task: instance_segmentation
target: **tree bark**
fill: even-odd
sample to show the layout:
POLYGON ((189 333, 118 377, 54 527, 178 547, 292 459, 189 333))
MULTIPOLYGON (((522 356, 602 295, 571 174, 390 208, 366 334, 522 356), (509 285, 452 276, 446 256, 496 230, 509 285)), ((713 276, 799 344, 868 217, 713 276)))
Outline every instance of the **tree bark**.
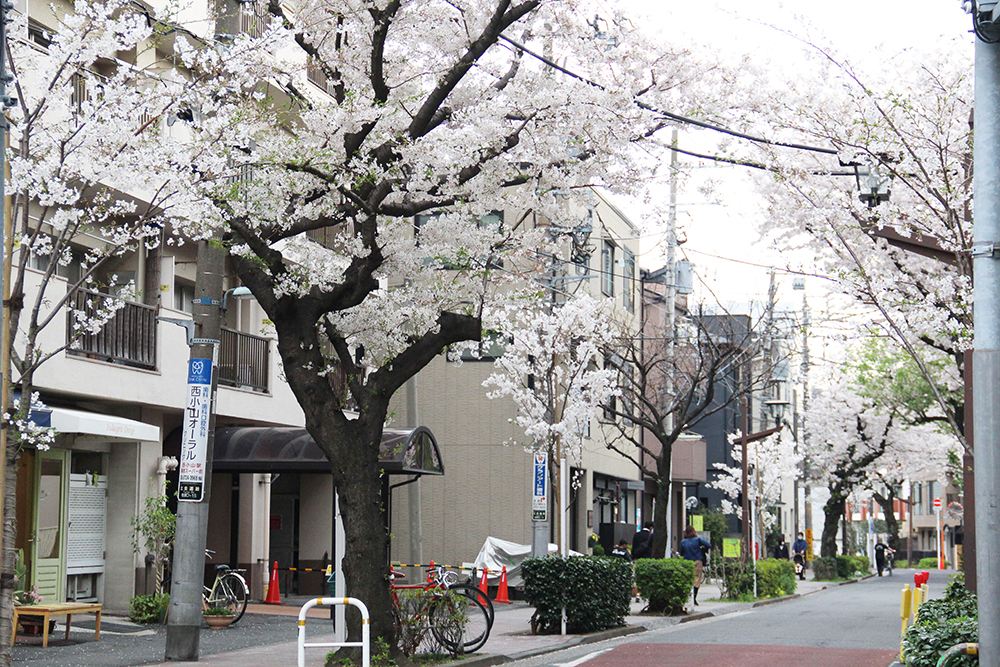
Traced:
POLYGON ((823 510, 825 519, 821 539, 821 549, 820 556, 825 557, 833 557, 837 556, 836 538, 840 520, 844 513, 846 506, 846 495, 838 486, 831 487, 831 496, 824 506, 823 510))
POLYGON ((888 543, 889 548, 897 552, 899 548, 899 522, 895 514, 894 507, 894 502, 896 497, 895 488, 888 486, 888 493, 884 496, 878 493, 873 493, 873 496, 883 511, 887 525, 888 543))
POLYGON ((668 513, 671 490, 671 468, 672 442, 666 443, 661 439, 661 451, 657 459, 657 475, 655 500, 656 504, 653 517, 654 525, 652 549, 653 558, 665 558, 669 556, 667 540, 670 517, 668 513))

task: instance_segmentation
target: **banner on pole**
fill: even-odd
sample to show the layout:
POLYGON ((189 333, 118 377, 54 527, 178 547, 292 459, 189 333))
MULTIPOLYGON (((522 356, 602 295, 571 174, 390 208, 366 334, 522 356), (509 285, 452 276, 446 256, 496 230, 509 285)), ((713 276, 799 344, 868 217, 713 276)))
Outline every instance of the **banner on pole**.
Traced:
POLYGON ((532 520, 536 522, 543 522, 547 520, 547 487, 548 483, 547 464, 547 454, 544 452, 538 452, 533 455, 534 465, 532 507, 532 520))
POLYGON ((204 490, 207 465, 207 445, 211 411, 212 359, 193 358, 189 360, 188 391, 184 414, 183 432, 179 465, 178 501, 201 502, 204 497, 204 490))

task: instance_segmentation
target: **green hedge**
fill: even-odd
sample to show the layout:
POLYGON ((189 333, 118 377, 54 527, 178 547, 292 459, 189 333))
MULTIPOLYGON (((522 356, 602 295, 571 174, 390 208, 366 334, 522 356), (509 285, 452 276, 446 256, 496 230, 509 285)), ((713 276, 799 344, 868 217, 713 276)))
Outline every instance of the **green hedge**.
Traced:
MULTIPOLYGON (((944 597, 926 601, 919 609, 916 621, 905 633, 902 644, 906 665, 913 667, 934 667, 942 654, 951 647, 964 642, 978 642, 977 596, 965 589, 963 575, 957 574, 946 588, 944 597)), ((979 664, 976 656, 959 656, 952 664, 972 667, 979 664)))
POLYGON ((854 556, 854 573, 869 574, 871 570, 871 562, 868 556, 854 556))
POLYGON ((672 559, 641 559, 635 562, 635 575, 636 585, 641 595, 649 601, 648 611, 673 615, 682 613, 690 595, 694 581, 695 563, 687 560, 676 558, 672 559))
POLYGON ((716 560, 712 570, 713 577, 720 580, 721 594, 724 599, 739 600, 749 600, 753 599, 754 581, 754 574, 752 562, 744 562, 734 559, 724 559, 720 562, 716 560))
MULTIPOLYGON (((921 558, 918 563, 916 567, 919 569, 925 570, 938 569, 938 557, 929 557, 927 558, 921 558)), ((946 561, 946 567, 948 564, 946 561)))
POLYGON ((537 632, 556 632, 560 631, 562 608, 567 607, 567 631, 575 634, 586 633, 624 626, 628 614, 632 585, 632 565, 623 559, 591 556, 561 557, 527 558, 522 564, 525 598, 536 610, 537 632))
POLYGON ((781 597, 793 594, 796 589, 796 577, 793 562, 783 559, 765 559, 757 562, 757 579, 758 587, 757 598, 768 598, 781 597))

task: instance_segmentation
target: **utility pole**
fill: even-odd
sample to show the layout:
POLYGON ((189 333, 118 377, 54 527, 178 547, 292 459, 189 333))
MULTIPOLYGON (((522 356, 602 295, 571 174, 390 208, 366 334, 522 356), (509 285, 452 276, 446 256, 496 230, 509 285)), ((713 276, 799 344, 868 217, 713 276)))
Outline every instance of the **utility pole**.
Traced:
POLYGON ((1000 667, 1000 559, 995 557, 1000 551, 1000 479, 1000 324, 1000 171, 1000 28, 997 2, 978 2, 971 5, 975 34, 975 86, 974 181, 975 221, 972 253, 974 282, 974 343, 973 362, 975 463, 977 471, 975 487, 976 525, 976 551, 981 557, 976 559, 978 594, 979 658, 981 667, 1000 667))
MULTIPOLYGON (((668 363, 672 362, 674 355, 675 329, 675 306, 677 277, 676 258, 677 238, 676 234, 677 216, 678 162, 678 130, 674 127, 671 134, 670 179, 667 242, 667 273, 664 289, 664 333, 666 349, 666 359, 668 363)), ((668 557, 674 547, 673 537, 673 480, 667 480, 670 490, 668 496, 666 530, 666 548, 668 557)), ((665 407, 673 403, 673 392, 672 373, 665 373, 665 407)), ((674 412, 665 410, 664 421, 664 433, 670 433, 674 426, 674 412)))
MULTIPOLYGON (((218 376, 218 359, 221 336, 222 310, 226 253, 217 236, 199 242, 197 255, 196 294, 193 311, 195 337, 190 342, 187 403, 185 407, 178 491, 178 507, 165 655, 166 660, 187 661, 198 660, 202 620, 202 595, 213 460, 218 376)), ((217 41, 228 44, 239 29, 239 6, 230 0, 218 0, 215 32, 217 41)))

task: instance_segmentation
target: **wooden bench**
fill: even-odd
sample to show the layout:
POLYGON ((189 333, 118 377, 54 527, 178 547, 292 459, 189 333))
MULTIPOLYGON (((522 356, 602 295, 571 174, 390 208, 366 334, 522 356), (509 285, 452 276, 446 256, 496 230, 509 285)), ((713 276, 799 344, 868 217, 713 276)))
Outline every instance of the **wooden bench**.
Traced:
POLYGON ((43 647, 47 647, 49 634, 50 619, 57 616, 66 616, 66 630, 65 639, 69 639, 71 620, 74 614, 94 613, 96 617, 96 623, 94 640, 99 642, 102 609, 102 605, 95 603, 84 603, 67 602, 63 603, 44 604, 25 606, 15 606, 14 610, 11 645, 15 640, 20 615, 41 617, 43 620, 42 625, 43 647))

